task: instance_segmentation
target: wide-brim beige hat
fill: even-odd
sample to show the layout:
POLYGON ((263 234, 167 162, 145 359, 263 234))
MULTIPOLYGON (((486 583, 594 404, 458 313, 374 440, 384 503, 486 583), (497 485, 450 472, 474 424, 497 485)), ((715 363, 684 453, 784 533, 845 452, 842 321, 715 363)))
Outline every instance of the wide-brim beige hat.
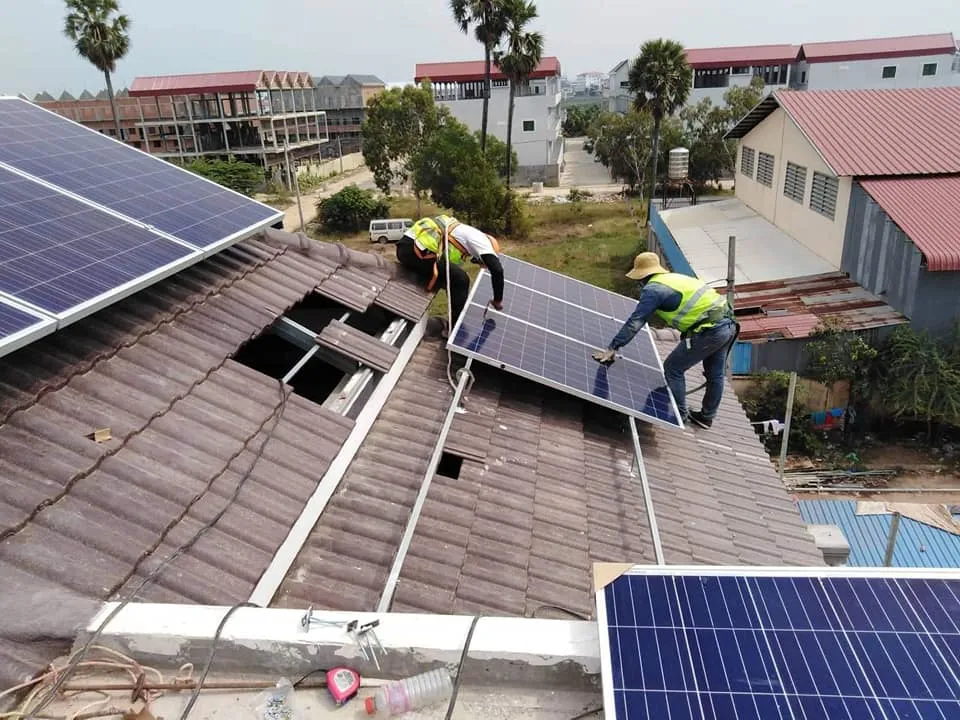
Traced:
POLYGON ((652 252, 645 252, 636 256, 633 267, 626 275, 626 277, 635 280, 642 280, 652 275, 665 273, 669 272, 661 266, 659 259, 656 253, 652 252))

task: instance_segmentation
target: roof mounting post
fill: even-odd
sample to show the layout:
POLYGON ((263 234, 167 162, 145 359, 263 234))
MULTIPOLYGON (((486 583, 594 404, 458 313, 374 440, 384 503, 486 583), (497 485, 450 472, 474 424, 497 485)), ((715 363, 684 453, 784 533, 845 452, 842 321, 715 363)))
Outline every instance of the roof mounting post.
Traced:
POLYGON ((629 421, 638 469, 647 516, 657 564, 662 565, 666 564, 650 490, 649 482, 647 477, 635 418, 630 416, 629 421))

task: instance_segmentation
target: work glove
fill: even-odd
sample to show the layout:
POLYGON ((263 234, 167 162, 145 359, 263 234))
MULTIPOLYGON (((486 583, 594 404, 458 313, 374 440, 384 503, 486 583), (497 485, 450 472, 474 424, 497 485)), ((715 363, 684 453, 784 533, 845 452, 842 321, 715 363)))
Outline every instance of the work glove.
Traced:
POLYGON ((615 350, 611 349, 604 350, 597 350, 592 353, 592 357, 601 364, 608 365, 613 363, 615 359, 615 350))

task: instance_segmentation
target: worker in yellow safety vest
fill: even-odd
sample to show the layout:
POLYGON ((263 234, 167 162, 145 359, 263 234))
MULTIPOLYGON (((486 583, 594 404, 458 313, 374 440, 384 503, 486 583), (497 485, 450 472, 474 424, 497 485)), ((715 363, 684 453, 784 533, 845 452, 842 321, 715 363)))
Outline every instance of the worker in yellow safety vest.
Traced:
POLYGON ((423 281, 427 290, 447 289, 452 307, 451 323, 455 324, 463 310, 469 293, 470 280, 465 270, 460 266, 467 259, 486 267, 490 274, 494 297, 488 303, 497 309, 502 310, 504 284, 503 269, 499 257, 500 248, 497 239, 474 227, 460 222, 448 215, 421 218, 409 228, 397 244, 397 258, 401 265, 409 269, 423 281), (446 259, 449 253, 450 264, 449 271, 450 288, 446 287, 447 276, 446 259))
POLYGON ((720 294, 698 279, 669 271, 662 267, 656 253, 646 252, 636 256, 633 268, 626 276, 641 283, 641 293, 637 307, 607 348, 593 353, 594 359, 603 364, 613 363, 617 350, 628 344, 653 315, 664 325, 680 332, 681 342, 663 362, 666 381, 674 397, 682 419, 705 428, 711 427, 722 397, 727 350, 736 339, 738 328, 728 304, 720 294), (702 363, 706 379, 706 389, 701 411, 688 411, 686 404, 685 372, 698 363, 702 363))

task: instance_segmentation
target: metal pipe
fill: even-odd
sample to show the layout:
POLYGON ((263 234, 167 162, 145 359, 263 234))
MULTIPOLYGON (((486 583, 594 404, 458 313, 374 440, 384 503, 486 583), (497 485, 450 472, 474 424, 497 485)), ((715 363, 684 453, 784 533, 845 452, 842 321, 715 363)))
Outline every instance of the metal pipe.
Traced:
POLYGON ((791 485, 787 488, 795 492, 817 494, 826 492, 843 493, 863 493, 879 495, 886 494, 933 494, 942 493, 946 494, 960 493, 960 487, 942 488, 874 488, 859 486, 842 486, 836 485, 822 486, 791 485))
MULTIPOLYGON (((198 680, 192 679, 155 683, 145 682, 142 686, 128 682, 94 682, 68 683, 63 687, 63 692, 130 692, 137 689, 141 689, 145 691, 162 691, 191 690, 196 688, 198 680)), ((223 690, 264 689, 276 687, 276 681, 206 680, 201 687, 205 690, 223 690)), ((297 689, 326 688, 328 685, 325 679, 313 680, 308 679, 297 685, 297 689)))
POLYGON ((734 312, 735 276, 735 260, 736 236, 731 235, 728 239, 728 265, 726 283, 727 281, 727 299, 731 312, 734 312))
POLYGON ((779 480, 783 484, 790 429, 792 418, 795 393, 797 381, 797 374, 794 370, 791 374, 788 392, 785 419, 781 444, 779 468, 779 480))
POLYGON ((377 612, 389 612, 393 599, 400 573, 421 513, 443 452, 448 435, 465 389, 471 377, 470 370, 473 358, 468 358, 464 367, 459 372, 459 380, 445 418, 431 458, 392 566, 382 595, 377 607, 377 612))
POLYGON ((284 144, 284 155, 288 173, 295 192, 300 224, 299 230, 300 236, 300 249, 305 251, 309 249, 309 240, 305 234, 305 225, 297 170, 290 165, 288 142, 285 135, 284 144))
POLYGON ((892 515, 890 531, 884 560, 884 567, 891 567, 900 521, 900 513, 895 511, 892 515))
POLYGON ((648 480, 645 469, 639 437, 635 419, 631 416, 629 420, 634 447, 636 461, 638 466, 642 489, 643 497, 656 559, 658 565, 666 565, 665 560, 648 480))

